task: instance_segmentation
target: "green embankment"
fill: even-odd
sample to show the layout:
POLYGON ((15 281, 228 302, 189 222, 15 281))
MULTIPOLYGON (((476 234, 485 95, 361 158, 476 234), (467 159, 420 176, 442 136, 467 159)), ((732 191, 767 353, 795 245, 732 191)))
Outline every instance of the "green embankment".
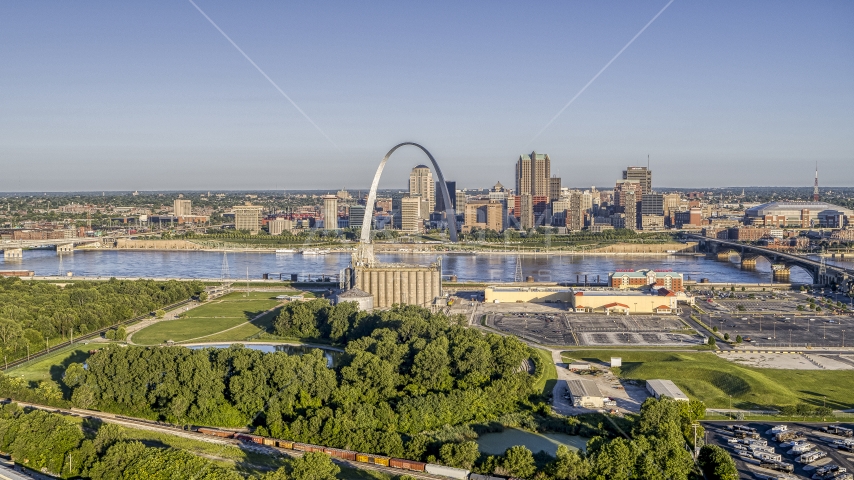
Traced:
POLYGON ((670 379, 690 397, 704 401, 709 408, 729 408, 731 399, 733 408, 761 409, 801 403, 822 406, 826 398, 826 405, 835 409, 845 409, 854 408, 854 398, 851 394, 850 385, 854 385, 854 370, 792 370, 751 368, 723 359, 712 353, 627 351, 621 350, 574 350, 565 352, 565 357, 585 360, 608 362, 611 356, 622 356, 622 367, 614 368, 614 373, 624 379, 642 380, 657 379, 670 379))
POLYGON ((275 299, 276 295, 293 294, 297 292, 253 292, 247 293, 235 292, 186 312, 183 318, 158 322, 135 333, 132 338, 133 343, 144 345, 157 345, 169 340, 179 342, 194 339, 201 341, 237 341, 242 340, 270 326, 275 317, 275 312, 268 313, 251 324, 240 325, 277 306, 281 302, 275 299), (226 332, 222 331, 236 327, 226 332))
POLYGON ((534 385, 534 390, 541 393, 543 395, 549 395, 553 390, 557 380, 557 373, 556 368, 552 360, 551 353, 548 351, 540 349, 533 349, 537 352, 539 359, 539 363, 543 371, 537 380, 534 385))
POLYGON ((18 367, 13 368, 8 371, 7 375, 22 378, 27 381, 36 382, 43 380, 50 380, 59 381, 67 366, 72 363, 83 363, 89 355, 88 350, 99 348, 95 343, 88 345, 77 345, 62 349, 56 352, 52 352, 44 356, 18 367))

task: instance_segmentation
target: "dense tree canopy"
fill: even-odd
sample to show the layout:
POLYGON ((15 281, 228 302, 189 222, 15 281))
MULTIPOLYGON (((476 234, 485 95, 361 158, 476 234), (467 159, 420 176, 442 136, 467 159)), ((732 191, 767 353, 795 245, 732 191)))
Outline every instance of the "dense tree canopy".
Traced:
MULTIPOLYGON (((447 425, 489 421, 519 408, 532 392, 532 377, 520 367, 531 354, 531 349, 513 337, 505 337, 462 327, 447 317, 416 307, 401 307, 371 315, 356 311, 351 303, 332 307, 324 299, 287 305, 278 321, 309 335, 329 339, 334 334, 345 347, 346 354, 336 369, 327 369, 327 361, 319 350, 299 357, 282 352, 264 353, 236 345, 226 349, 210 349, 118 347, 106 348, 89 358, 87 369, 72 365, 67 368, 64 383, 72 392, 72 401, 79 405, 176 422, 233 427, 251 425, 272 436, 311 443, 396 456, 423 457, 425 447, 406 448, 412 436, 447 425)), ((472 462, 470 451, 451 453, 462 462, 472 462)))
POLYGON ((26 355, 27 345, 33 353, 45 347, 45 338, 63 338, 98 330, 149 312, 161 307, 196 295, 204 290, 204 284, 195 281, 183 282, 174 281, 158 282, 148 280, 128 281, 111 280, 100 282, 75 281, 62 287, 52 283, 32 281, 23 281, 17 278, 0 278, 0 346, 9 359, 26 355))

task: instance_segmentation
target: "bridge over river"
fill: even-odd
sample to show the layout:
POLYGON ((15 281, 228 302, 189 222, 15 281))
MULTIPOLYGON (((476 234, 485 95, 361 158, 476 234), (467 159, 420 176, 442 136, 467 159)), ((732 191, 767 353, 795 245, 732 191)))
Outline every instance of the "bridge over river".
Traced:
POLYGON ((688 234, 686 238, 698 242, 697 250, 712 255, 716 255, 718 260, 727 261, 734 255, 739 256, 743 268, 748 269, 755 268, 756 260, 761 257, 769 261, 772 266, 774 280, 788 283, 791 268, 800 268, 811 275, 815 285, 835 287, 840 290, 854 294, 854 269, 833 265, 828 265, 823 262, 811 259, 803 256, 787 253, 772 249, 748 244, 688 234))

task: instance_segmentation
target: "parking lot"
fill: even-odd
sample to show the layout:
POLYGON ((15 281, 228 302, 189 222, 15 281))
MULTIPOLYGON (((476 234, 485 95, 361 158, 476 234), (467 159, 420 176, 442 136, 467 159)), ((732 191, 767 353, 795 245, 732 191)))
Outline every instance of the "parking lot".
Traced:
POLYGON ((717 327, 720 332, 728 334, 733 339, 740 335, 743 339, 745 347, 780 348, 834 348, 851 347, 854 342, 854 317, 845 316, 811 315, 798 312, 798 314, 723 314, 701 315, 701 319, 710 327, 717 327))
POLYGON ((640 315, 610 315, 567 312, 564 308, 531 304, 523 304, 529 308, 521 309, 515 304, 490 304, 484 306, 487 326, 545 345, 586 346, 687 346, 700 344, 704 339, 676 316, 640 315))
MULTIPOLYGON (((805 439, 803 441, 811 445, 804 448, 826 452, 827 456, 808 464, 801 463, 796 460, 801 453, 793 452, 791 446, 783 446, 784 442, 776 442, 769 430, 777 425, 773 423, 712 421, 702 423, 706 430, 706 442, 724 448, 736 462, 741 478, 769 478, 762 475, 781 475, 780 472, 761 467, 758 460, 740 457, 738 444, 734 443, 733 433, 725 429, 729 425, 743 425, 755 428, 761 439, 767 442, 767 446, 771 448, 773 454, 779 454, 782 462, 790 464, 794 467, 794 471, 788 475, 792 478, 812 479, 822 467, 826 468, 834 464, 846 469, 849 473, 854 471, 854 453, 838 449, 832 442, 835 440, 842 441, 844 437, 821 431, 820 428, 828 424, 798 423, 787 423, 788 431, 798 431, 805 439)), ((845 427, 852 428, 852 424, 841 424, 845 427)))

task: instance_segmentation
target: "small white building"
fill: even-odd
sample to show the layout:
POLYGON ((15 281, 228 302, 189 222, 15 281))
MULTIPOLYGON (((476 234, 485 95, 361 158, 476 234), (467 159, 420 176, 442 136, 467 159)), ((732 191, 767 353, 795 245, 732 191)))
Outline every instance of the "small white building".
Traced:
POLYGON ((573 406, 599 409, 604 408, 604 397, 598 388, 595 382, 591 380, 582 379, 580 380, 568 380, 567 385, 573 405, 573 406))
POLYGON ((659 401, 663 395, 664 396, 680 401, 689 401, 689 398, 670 380, 654 379, 652 380, 647 380, 646 384, 648 392, 659 401))
POLYGON ((610 367, 621 367, 622 365, 622 358, 620 357, 611 357, 610 362, 610 367))

